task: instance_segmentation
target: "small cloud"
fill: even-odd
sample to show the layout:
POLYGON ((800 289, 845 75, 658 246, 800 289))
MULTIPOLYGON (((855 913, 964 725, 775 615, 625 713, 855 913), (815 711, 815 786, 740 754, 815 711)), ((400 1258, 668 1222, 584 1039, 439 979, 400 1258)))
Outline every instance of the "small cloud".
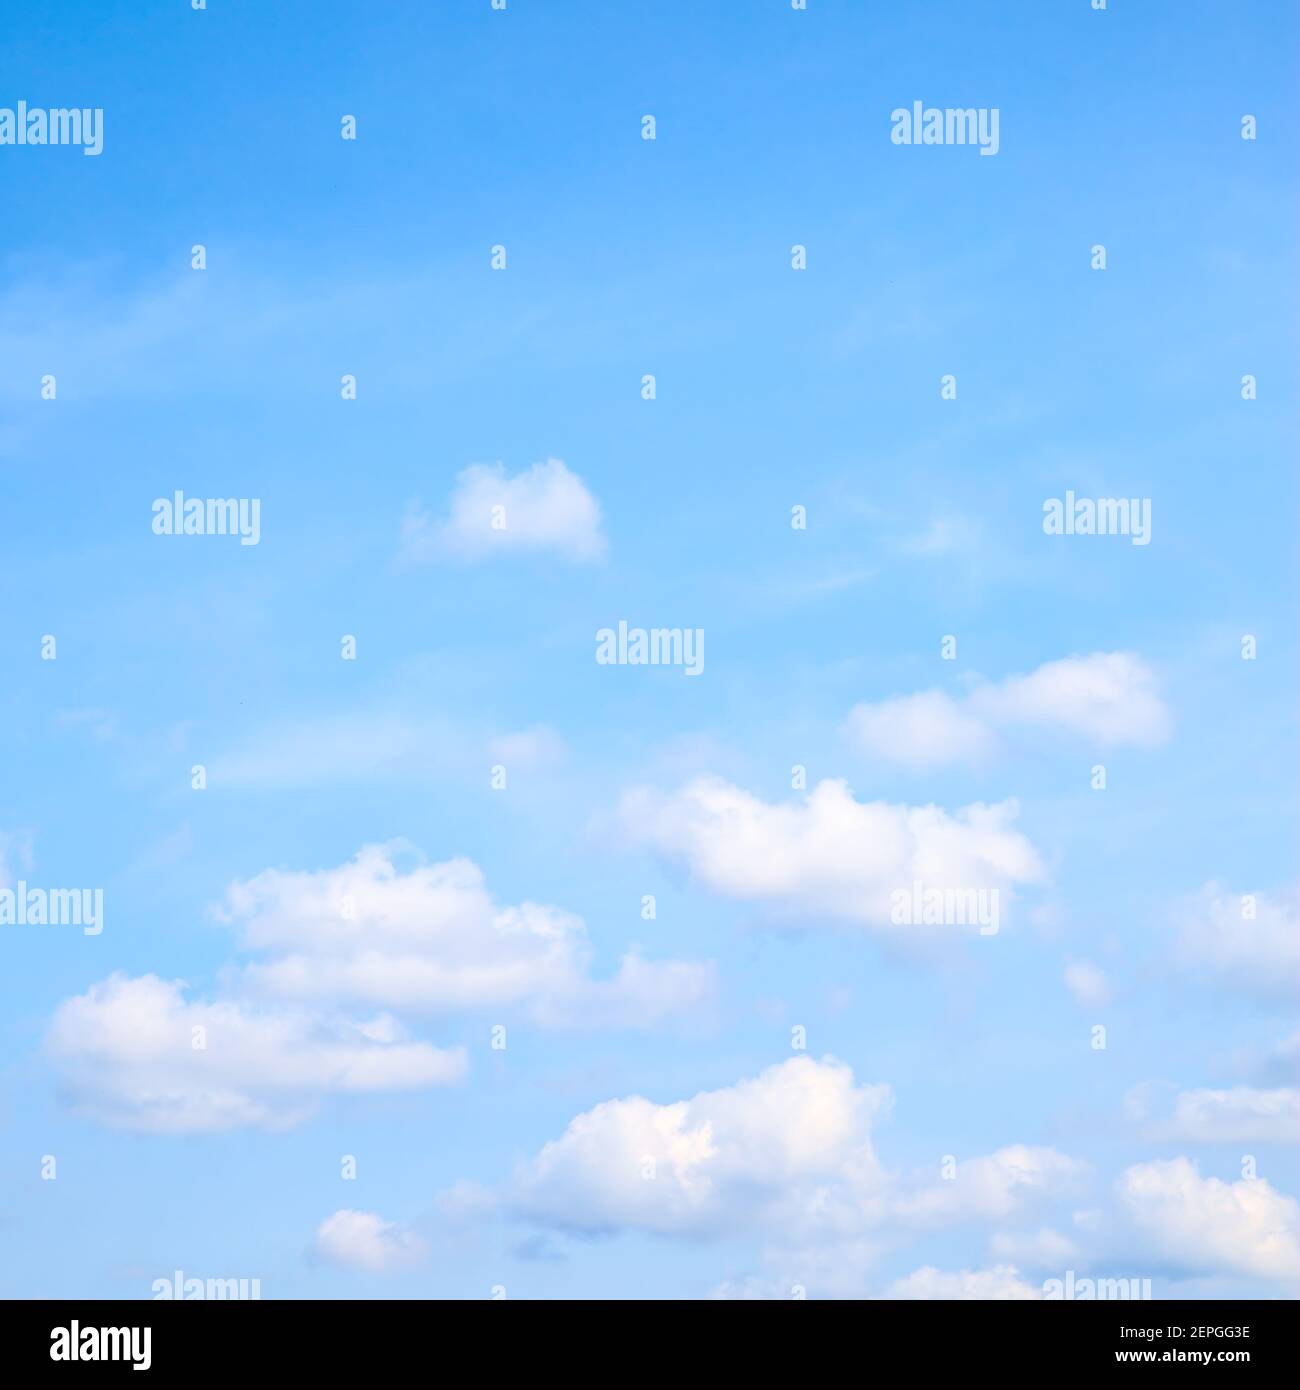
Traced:
POLYGON ((580 478, 560 460, 552 458, 512 477, 506 474, 503 465, 473 465, 458 475, 446 518, 436 522, 414 504, 402 522, 401 557, 417 564, 444 557, 473 561, 501 552, 554 551, 577 563, 602 560, 608 549, 601 527, 601 508, 580 478))
POLYGON ((1100 1008, 1109 1003, 1112 997, 1111 987, 1105 973, 1090 961, 1082 960, 1068 963, 1063 974, 1064 982, 1077 1004, 1085 1008, 1100 1008))
POLYGON ((424 1242, 410 1229, 382 1219, 376 1213, 341 1209, 324 1220, 317 1229, 315 1247, 318 1254, 328 1262, 342 1268, 359 1270, 373 1274, 388 1274, 419 1265, 427 1254, 424 1242))

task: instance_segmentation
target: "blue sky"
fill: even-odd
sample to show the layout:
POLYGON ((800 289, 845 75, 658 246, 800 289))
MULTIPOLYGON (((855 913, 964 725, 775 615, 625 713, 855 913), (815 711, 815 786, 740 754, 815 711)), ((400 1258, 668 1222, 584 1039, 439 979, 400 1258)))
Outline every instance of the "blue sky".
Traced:
POLYGON ((105 927, 0 925, 0 1294, 145 1298, 160 1276, 257 1277, 273 1297, 877 1296, 1036 1293, 1052 1277, 1151 1277, 1158 1296, 1287 1296, 1300 1284, 1295 743, 1294 330, 1295 17, 1289 6, 933 3, 557 4, 238 7, 104 1, 25 14, 0 55, 0 106, 103 108, 104 150, 0 146, 10 232, 0 266, 0 482, 8 561, 0 627, 0 885, 103 888, 105 927), (944 887, 999 892, 999 931, 891 924, 881 902, 924 872, 944 887), (618 624, 704 630, 705 670, 597 664, 595 633, 618 624), (913 104, 999 110, 1000 149, 893 144, 890 113, 913 104), (1043 502, 1065 497, 1149 499, 1151 538, 1044 535, 1043 502), (260 541, 153 533, 154 499, 258 498, 260 541))

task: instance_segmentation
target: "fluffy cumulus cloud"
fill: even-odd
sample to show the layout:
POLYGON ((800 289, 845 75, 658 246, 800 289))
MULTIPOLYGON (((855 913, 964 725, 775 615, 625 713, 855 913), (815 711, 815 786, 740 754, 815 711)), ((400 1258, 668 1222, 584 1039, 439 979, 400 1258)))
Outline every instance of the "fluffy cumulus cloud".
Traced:
POLYGON ((1000 746, 1001 735, 1016 728, 1036 727, 1067 732, 1103 747, 1125 745, 1154 746, 1169 736, 1170 714, 1160 695, 1154 671, 1137 655, 1117 651, 1048 662, 1029 674, 979 684, 958 698, 936 690, 855 705, 847 718, 847 733, 859 747, 879 758, 920 768, 984 760, 1000 746))
POLYGON ((974 804, 951 814, 934 805, 913 807, 855 800, 845 781, 825 780, 800 799, 772 804, 718 778, 700 778, 670 796, 642 789, 625 796, 620 816, 629 835, 667 859, 684 864, 705 887, 728 898, 768 903, 791 912, 821 914, 880 927, 892 926, 898 894, 910 894, 915 883, 930 891, 1006 890, 1042 878, 1042 866, 1030 842, 1011 826, 1018 809, 1014 800, 994 805, 974 804))
POLYGON ((394 1019, 380 1016, 361 1023, 312 1016, 295 1010, 257 1009, 233 1000, 187 1001, 184 983, 149 975, 132 978, 118 972, 58 1007, 47 1033, 47 1050, 61 1068, 65 1089, 76 1108, 114 1126, 145 1132, 172 1134, 218 1131, 247 1126, 275 1129, 290 1127, 310 1115, 319 1099, 328 1095, 409 1091, 461 1081, 467 1068, 463 1049, 443 1050, 407 1038, 394 1019))
POLYGON ((518 1176, 515 1198, 518 1209, 538 1221, 572 1230, 601 1231, 630 1228, 666 1233, 706 1233, 753 1221, 760 1214, 807 1200, 819 1185, 838 1180, 871 1189, 879 1173, 869 1138, 870 1123, 891 1101, 887 1086, 856 1086, 851 1070, 841 1062, 797 1058, 730 1087, 669 1104, 656 1104, 640 1097, 605 1102, 574 1119, 560 1138, 546 1145, 518 1176))
POLYGON ((375 1274, 388 1274, 411 1268, 423 1260, 427 1251, 425 1244, 414 1232, 393 1222, 385 1221, 375 1213, 341 1209, 323 1221, 316 1230, 315 1250, 325 1261, 340 1267, 375 1274))
POLYGON ((416 562, 444 555, 473 561, 496 553, 552 551, 578 563, 602 559, 608 548, 601 527, 600 507, 582 480, 560 460, 552 458, 510 477, 502 465, 474 465, 458 475, 446 518, 435 522, 417 508, 409 512, 402 527, 402 554, 416 562))
POLYGON ((1300 1206, 1261 1178, 1243 1179, 1231 1183, 1215 1178, 1203 1178, 1188 1157, 1135 1165, 1124 1172, 1117 1187, 1122 1210, 1153 1254, 1189 1274, 1230 1273, 1293 1284, 1300 1279, 1300 1206))
POLYGON ((1174 918, 1176 961, 1181 967, 1204 980, 1230 990, 1265 999, 1293 1000, 1300 991, 1300 886, 1294 885, 1278 893, 1233 893, 1216 883, 1209 883, 1193 900, 1179 905, 1174 918))
POLYGON ((555 907, 536 904, 501 905, 494 901, 477 866, 467 859, 400 867, 401 845, 366 846, 346 865, 319 871, 270 870, 229 888, 218 915, 238 927, 242 946, 259 958, 242 972, 246 985, 258 994, 302 1001, 335 1000, 405 1012, 437 1014, 516 1006, 536 1022, 555 1027, 652 1026, 676 1015, 694 1015, 709 999, 715 982, 711 963, 679 961, 651 962, 629 951, 611 978, 596 981, 589 974, 591 952, 582 920, 555 907))
MULTIPOLYGON (((787 1274, 772 1285, 785 1291, 813 1278, 828 1282, 850 1267, 855 1278, 882 1250, 930 1231, 971 1221, 1018 1222, 1047 1200, 1074 1189, 1083 1167, 1055 1151, 1017 1146, 959 1164, 952 1179, 933 1173, 910 1177, 889 1171, 877 1157, 871 1132, 893 1103, 888 1086, 858 1084, 847 1064, 830 1058, 795 1058, 731 1086, 663 1105, 638 1097, 606 1102, 576 1117, 561 1136, 520 1167, 509 1196, 516 1214, 555 1229, 586 1233, 634 1230, 696 1238, 745 1230, 762 1234, 787 1274)), ((733 1296, 745 1286, 727 1286, 718 1295, 733 1296)))

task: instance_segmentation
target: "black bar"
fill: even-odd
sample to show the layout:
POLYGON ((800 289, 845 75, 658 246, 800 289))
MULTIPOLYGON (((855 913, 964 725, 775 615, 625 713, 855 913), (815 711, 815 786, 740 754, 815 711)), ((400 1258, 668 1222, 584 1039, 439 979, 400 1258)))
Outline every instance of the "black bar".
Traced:
POLYGON ((785 1360, 820 1380, 839 1363, 847 1383, 904 1367, 913 1375, 945 1370, 975 1378, 1018 1367, 1044 1374, 1113 1371, 1118 1383, 1161 1366, 1238 1375, 1293 1369, 1297 1310, 1292 1302, 1159 1300, 1146 1302, 825 1302, 820 1308, 792 1306, 777 1320, 770 1309, 751 1324, 755 1306, 611 1301, 571 1309, 557 1303, 516 1301, 515 1307, 432 1301, 249 1301, 245 1302, 39 1301, 0 1304, 6 1379, 17 1387, 49 1373, 138 1374, 130 1356, 143 1360, 148 1328, 148 1376, 271 1370, 319 1372, 335 1384, 340 1376, 403 1366, 438 1377, 508 1372, 560 1378, 622 1379, 630 1375, 679 1379, 684 1369, 717 1359, 733 1372, 748 1362, 770 1376, 785 1360), (77 1361, 53 1359, 51 1352, 69 1350, 74 1322, 79 1332, 77 1361), (81 1351, 100 1348, 121 1353, 118 1360, 86 1360, 81 1351), (104 1338, 99 1329, 135 1329, 135 1342, 118 1333, 104 1338))

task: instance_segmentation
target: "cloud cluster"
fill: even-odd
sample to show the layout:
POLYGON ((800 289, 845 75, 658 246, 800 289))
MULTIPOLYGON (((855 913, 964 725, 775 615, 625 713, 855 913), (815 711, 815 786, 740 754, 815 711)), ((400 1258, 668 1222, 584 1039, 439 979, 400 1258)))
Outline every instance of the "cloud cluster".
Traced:
POLYGON ((693 1238, 753 1230, 785 1245, 836 1246, 870 1237, 882 1247, 919 1233, 979 1220, 1012 1221, 1084 1181, 1086 1166, 1051 1149, 1016 1146, 958 1164, 951 1179, 935 1173, 910 1177, 889 1171, 876 1156, 871 1129, 892 1107, 889 1086, 859 1084, 843 1061, 799 1057, 768 1068, 756 1077, 682 1101, 658 1104, 638 1096, 602 1103, 575 1118, 562 1135, 521 1166, 510 1188, 510 1202, 516 1214, 554 1229, 583 1233, 633 1230, 693 1238))
POLYGON ((48 1030, 47 1047, 77 1108, 112 1125, 163 1133, 201 1132, 247 1126, 281 1128, 301 1122, 329 1094, 404 1091, 457 1082, 468 1069, 464 1049, 442 1050, 411 1039, 395 1015, 416 1016, 515 1010, 539 1026, 559 1028, 646 1028, 698 1011, 711 997, 715 976, 710 962, 648 961, 629 951, 611 978, 596 980, 589 973, 591 954, 582 920, 556 908, 529 903, 503 907, 491 899, 478 866, 465 859, 399 869, 396 846, 368 846, 343 867, 313 872, 270 870, 230 887, 215 915, 238 929, 242 948, 258 959, 224 972, 224 993, 212 1002, 186 999, 184 982, 116 974, 60 1006, 48 1030))
POLYGON ((889 1086, 859 1084, 843 1061, 797 1057, 730 1086, 662 1104, 637 1096, 601 1103, 575 1117, 561 1135, 522 1163, 494 1206, 554 1231, 580 1235, 640 1232, 693 1241, 745 1233, 761 1237, 769 1274, 725 1281, 712 1298, 790 1298, 806 1288, 813 1294, 861 1296, 873 1291, 872 1269, 881 1259, 941 1231, 972 1225, 988 1230, 991 1267, 946 1271, 927 1265, 884 1287, 884 1296, 898 1298, 1040 1298, 1044 1287, 1021 1275, 1023 1268, 1062 1277, 1067 1269, 1107 1271, 1124 1267, 1137 1248, 1175 1277, 1232 1276, 1291 1281, 1300 1276, 1300 1206, 1261 1179, 1231 1182, 1202 1177, 1189 1158, 1133 1165, 1119 1176, 1108 1211, 1076 1208, 1092 1181, 1087 1164, 1051 1148, 1017 1144, 928 1173, 893 1172, 878 1156, 872 1132, 893 1104, 889 1086), (1051 1206, 1072 1211, 1073 1239, 1040 1221, 1051 1206))
POLYGON ((846 730, 855 745, 881 759, 923 769, 985 760, 1000 747, 1000 734, 1019 728, 1037 727, 1071 733, 1103 747, 1125 745, 1154 746, 1167 738, 1171 724, 1169 712, 1160 696, 1154 671, 1134 653, 1114 652, 1050 661, 1029 674, 979 684, 958 699, 938 689, 855 705, 848 716, 846 730))

